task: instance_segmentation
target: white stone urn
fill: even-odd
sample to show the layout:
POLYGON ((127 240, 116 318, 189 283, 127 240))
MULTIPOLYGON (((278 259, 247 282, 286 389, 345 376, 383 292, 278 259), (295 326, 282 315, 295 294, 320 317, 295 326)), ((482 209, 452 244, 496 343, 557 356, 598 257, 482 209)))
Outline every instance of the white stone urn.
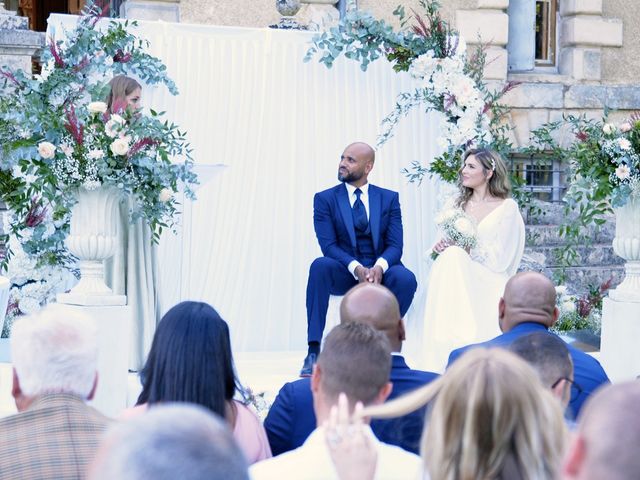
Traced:
POLYGON ((69 293, 58 294, 57 301, 61 303, 80 305, 126 305, 126 296, 115 294, 104 282, 104 261, 112 256, 116 252, 118 238, 119 208, 119 203, 122 197, 121 191, 115 187, 103 187, 91 190, 80 188, 77 194, 78 201, 72 211, 70 226, 70 233, 66 240, 66 245, 70 252, 79 259, 80 281, 69 293))
POLYGON ((614 252, 625 260, 625 277, 618 287, 609 293, 611 299, 622 302, 640 302, 640 196, 631 196, 627 204, 622 207, 614 209, 616 217, 616 228, 613 243, 614 252))

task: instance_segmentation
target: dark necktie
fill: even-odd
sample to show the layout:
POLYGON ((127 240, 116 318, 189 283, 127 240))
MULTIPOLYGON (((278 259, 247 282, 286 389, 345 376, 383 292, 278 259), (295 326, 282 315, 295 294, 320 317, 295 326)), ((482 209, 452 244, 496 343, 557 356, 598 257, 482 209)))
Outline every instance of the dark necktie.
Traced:
POLYGON ((368 224, 368 220, 366 210, 364 205, 360 197, 362 192, 358 187, 355 191, 356 199, 353 205, 352 209, 354 224, 355 228, 361 232, 365 232, 367 228, 368 224))

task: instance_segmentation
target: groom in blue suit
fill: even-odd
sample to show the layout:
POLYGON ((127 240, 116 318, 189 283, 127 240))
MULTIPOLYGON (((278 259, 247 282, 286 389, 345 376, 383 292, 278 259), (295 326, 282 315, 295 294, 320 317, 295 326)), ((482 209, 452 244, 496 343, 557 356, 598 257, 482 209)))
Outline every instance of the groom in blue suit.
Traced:
POLYGON ((330 295, 342 295, 357 283, 364 282, 383 284, 393 292, 399 302, 401 317, 409 308, 417 287, 415 275, 402 265, 403 231, 398 193, 368 184, 368 175, 374 166, 375 152, 367 143, 357 142, 346 147, 340 159, 338 174, 339 185, 316 194, 314 198, 314 227, 323 255, 311 264, 307 287, 306 300, 309 350, 300 373, 301 377, 310 376, 318 355, 323 334, 330 295))

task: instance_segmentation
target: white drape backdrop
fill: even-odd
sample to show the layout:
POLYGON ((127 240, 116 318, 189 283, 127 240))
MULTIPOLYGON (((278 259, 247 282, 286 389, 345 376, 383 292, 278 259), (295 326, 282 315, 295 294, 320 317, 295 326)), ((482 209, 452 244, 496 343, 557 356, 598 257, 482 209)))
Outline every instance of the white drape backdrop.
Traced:
MULTIPOLYGON (((413 88, 409 75, 397 75, 384 60, 375 63, 364 73, 357 63, 341 59, 329 70, 315 60, 307 64, 302 61, 312 35, 306 32, 203 26, 141 21, 136 34, 150 41, 150 53, 163 59, 181 94, 173 98, 164 87, 145 87, 142 102, 148 107, 167 112, 167 117, 187 131, 198 166, 225 164, 198 190, 196 202, 185 202, 181 232, 163 235, 160 246, 161 313, 182 299, 209 301, 230 325, 234 350, 303 350, 306 346, 305 292, 309 263, 320 254, 312 224, 312 199, 315 192, 335 185, 339 157, 346 144, 360 139, 374 145, 381 119, 392 110, 397 93, 413 88)), ((415 159, 427 164, 436 154, 437 116, 415 111, 399 125, 395 138, 379 149, 370 182, 400 192, 405 235, 404 262, 418 277, 419 288, 407 318, 409 334, 408 353, 419 348, 424 297, 429 265, 422 255, 434 239, 433 215, 438 207, 440 187, 428 178, 420 186, 409 184, 400 171, 415 159)), ((51 29, 59 39, 62 27, 75 23, 74 17, 55 15, 49 19, 51 29)))

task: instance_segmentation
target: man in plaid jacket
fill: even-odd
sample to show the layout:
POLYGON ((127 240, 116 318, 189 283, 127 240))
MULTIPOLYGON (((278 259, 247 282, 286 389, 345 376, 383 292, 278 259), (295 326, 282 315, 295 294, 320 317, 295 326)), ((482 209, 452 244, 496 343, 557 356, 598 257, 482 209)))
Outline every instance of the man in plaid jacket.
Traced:
POLYGON ((85 478, 88 465, 93 459, 103 433, 110 421, 96 410, 84 404, 94 396, 97 383, 97 358, 98 352, 96 332, 88 318, 57 305, 51 305, 38 314, 19 320, 14 326, 11 338, 11 351, 14 368, 12 393, 19 413, 0 420, 0 479, 47 479, 68 480, 85 478))

